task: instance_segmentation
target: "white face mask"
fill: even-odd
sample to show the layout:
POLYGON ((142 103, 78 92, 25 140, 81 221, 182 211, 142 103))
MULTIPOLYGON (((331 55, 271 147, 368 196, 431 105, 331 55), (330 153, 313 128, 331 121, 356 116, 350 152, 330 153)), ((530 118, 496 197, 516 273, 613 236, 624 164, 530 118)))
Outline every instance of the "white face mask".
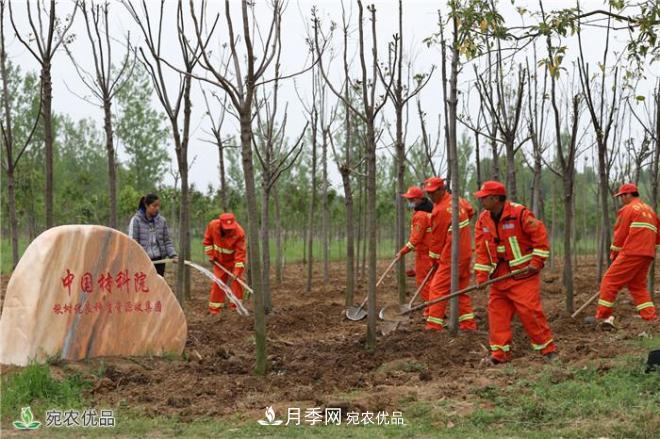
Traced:
POLYGON ((413 202, 408 201, 407 204, 408 208, 410 209, 414 209, 416 206, 417 205, 413 202))

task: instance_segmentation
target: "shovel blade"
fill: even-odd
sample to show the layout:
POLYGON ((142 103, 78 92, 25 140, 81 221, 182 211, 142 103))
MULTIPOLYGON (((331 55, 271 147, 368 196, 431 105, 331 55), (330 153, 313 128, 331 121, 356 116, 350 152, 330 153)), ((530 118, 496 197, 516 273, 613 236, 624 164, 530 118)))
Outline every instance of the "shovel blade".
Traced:
POLYGON ((398 327, 401 322, 393 322, 389 321, 384 323, 383 323, 381 327, 381 335, 385 336, 395 331, 398 327))
POLYGON ((402 313, 409 311, 410 307, 407 305, 394 304, 390 304, 382 308, 379 313, 379 316, 382 320, 390 322, 400 322, 408 320, 408 315, 402 315, 402 313))
POLYGON ((368 314, 364 307, 353 306, 346 308, 345 314, 348 320, 355 321, 363 320, 367 315, 368 314))

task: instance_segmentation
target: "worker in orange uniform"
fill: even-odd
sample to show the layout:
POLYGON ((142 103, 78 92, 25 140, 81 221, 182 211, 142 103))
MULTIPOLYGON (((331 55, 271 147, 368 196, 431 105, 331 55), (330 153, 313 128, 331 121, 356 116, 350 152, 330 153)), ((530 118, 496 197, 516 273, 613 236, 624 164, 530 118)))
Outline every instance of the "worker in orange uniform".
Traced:
POLYGON ((489 360, 493 365, 510 361, 512 336, 511 321, 516 313, 532 342, 532 347, 541 353, 547 361, 552 361, 556 356, 556 346, 541 305, 540 294, 540 271, 550 254, 545 225, 532 214, 526 207, 506 200, 506 189, 502 183, 495 181, 486 181, 475 195, 485 210, 480 215, 475 226, 476 257, 474 266, 478 283, 483 283, 491 277, 496 278, 521 269, 521 275, 495 283, 491 286, 488 305, 489 333, 491 354, 489 360))
MULTIPOLYGON (((429 255, 437 268, 430 285, 430 301, 449 294, 451 289, 451 271, 452 223, 452 197, 445 189, 444 180, 438 177, 431 177, 425 181, 424 188, 434 204, 431 219, 431 237, 429 251, 429 255)), ((470 216, 474 211, 471 205, 465 199, 459 199, 459 206, 459 289, 468 288, 470 280, 470 267, 472 256, 472 252, 470 228, 470 216)), ((476 330, 477 326, 474 316, 470 295, 459 295, 459 329, 466 330, 476 330)), ((425 329, 441 331, 445 324, 445 315, 448 301, 442 301, 429 307, 429 311, 425 329)))
POLYGON ((603 321, 611 316, 618 291, 627 285, 640 316, 645 320, 650 321, 656 319, 656 311, 647 287, 647 279, 649 268, 654 259, 656 249, 660 244, 660 238, 658 217, 652 208, 640 200, 638 190, 635 184, 623 184, 615 196, 620 198, 623 206, 618 212, 611 249, 610 257, 613 262, 603 277, 600 287, 600 295, 595 319, 603 321))
MULTIPOLYGON (((233 213, 222 213, 218 219, 214 219, 207 226, 203 243, 205 253, 214 267, 214 275, 230 287, 233 293, 239 300, 243 300, 243 290, 239 282, 234 282, 236 278, 241 278, 245 268, 246 254, 246 240, 244 230, 237 222, 233 213), (230 272, 232 276, 215 265, 216 261, 230 272)), ((208 307, 210 314, 218 314, 225 305, 225 292, 214 282, 211 287, 210 298, 208 307)), ((231 304, 231 308, 236 308, 235 304, 231 304)))
MULTIPOLYGON (((429 256, 429 244, 431 233, 431 213, 433 209, 433 204, 424 194, 421 188, 412 185, 402 197, 408 200, 409 205, 414 211, 411 221, 411 228, 408 242, 399 250, 397 256, 401 258, 411 251, 415 251, 415 266, 414 270, 417 286, 421 285, 433 264, 429 256)), ((420 293, 423 301, 429 301, 430 282, 429 281, 420 293)), ((428 309, 424 309, 424 314, 428 315, 428 309)))

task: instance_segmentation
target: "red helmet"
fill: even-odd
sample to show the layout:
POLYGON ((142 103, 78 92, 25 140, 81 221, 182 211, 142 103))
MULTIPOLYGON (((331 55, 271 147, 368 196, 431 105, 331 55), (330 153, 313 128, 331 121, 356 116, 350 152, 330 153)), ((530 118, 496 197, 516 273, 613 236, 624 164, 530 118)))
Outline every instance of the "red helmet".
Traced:
POLYGON ((505 185, 497 181, 485 181, 482 185, 479 191, 475 192, 474 195, 477 198, 482 198, 493 195, 494 196, 499 196, 506 195, 506 190, 505 185))
POLYGON ((228 230, 232 230, 236 229, 237 225, 236 223, 235 216, 233 213, 222 213, 219 217, 221 224, 222 229, 228 230))
POLYGON ((421 188, 420 188, 416 186, 412 186, 408 188, 407 192, 401 195, 402 197, 407 199, 424 198, 424 194, 421 188))
POLYGON ((635 184, 631 183, 626 183, 628 184, 623 184, 619 189, 619 191, 615 194, 615 198, 616 197, 626 194, 637 192, 639 192, 637 187, 635 184))
POLYGON ((424 181, 424 189, 427 193, 430 192, 434 192, 440 189, 444 189, 444 181, 442 178, 438 177, 431 177, 424 181))

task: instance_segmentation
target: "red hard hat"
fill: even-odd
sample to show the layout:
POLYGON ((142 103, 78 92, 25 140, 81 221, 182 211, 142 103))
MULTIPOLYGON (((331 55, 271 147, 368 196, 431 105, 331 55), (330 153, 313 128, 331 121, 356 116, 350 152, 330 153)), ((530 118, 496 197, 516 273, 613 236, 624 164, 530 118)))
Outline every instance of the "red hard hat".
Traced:
POLYGON ((424 194, 421 188, 420 188, 416 186, 412 186, 408 188, 407 192, 401 195, 404 198, 411 199, 420 198, 424 198, 424 194))
POLYGON ((236 224, 235 215, 232 213, 222 213, 219 218, 221 222, 221 227, 226 230, 232 230, 236 229, 236 224))
POLYGON ((424 190, 427 192, 434 192, 440 189, 444 189, 444 181, 442 178, 438 177, 431 177, 424 181, 424 190))
POLYGON ((477 198, 482 198, 493 195, 496 196, 506 195, 506 190, 505 185, 497 181, 485 181, 482 185, 479 191, 475 192, 474 195, 477 198))
POLYGON ((617 197, 626 194, 637 192, 639 192, 637 187, 635 184, 631 183, 626 183, 628 184, 623 184, 619 189, 619 191, 614 195, 617 197))

